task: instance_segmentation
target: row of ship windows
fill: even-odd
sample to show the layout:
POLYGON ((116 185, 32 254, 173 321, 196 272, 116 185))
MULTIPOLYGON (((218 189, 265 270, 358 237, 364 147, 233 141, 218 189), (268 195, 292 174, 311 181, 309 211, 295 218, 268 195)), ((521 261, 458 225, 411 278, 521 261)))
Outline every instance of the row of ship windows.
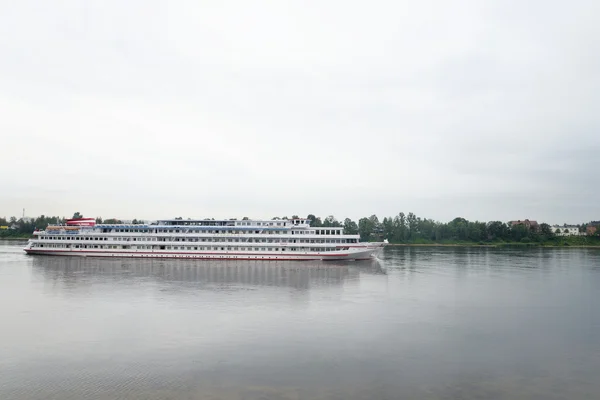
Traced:
MULTIPOLYGON (((260 230, 252 231, 254 230, 210 230, 188 229, 150 229, 152 228, 144 229, 114 229, 104 228, 101 232, 108 233, 197 233, 220 234, 257 234, 261 233, 260 230)), ((342 235, 344 230, 340 229, 320 229, 316 230, 278 231, 280 230, 262 232, 264 234, 281 234, 304 235, 342 235)))
MULTIPOLYGON (((166 225, 174 225, 181 226, 179 225, 190 226, 286 226, 289 224, 284 221, 277 222, 277 221, 262 222, 250 221, 235 221, 227 222, 217 221, 213 222, 205 221, 196 222, 192 221, 181 220, 180 222, 174 223, 169 223, 166 225)), ((291 221, 289 225, 294 225, 291 221)))
MULTIPOLYGON (((207 246, 203 247, 195 246, 136 246, 134 250, 176 250, 183 251, 187 250, 192 251, 264 251, 272 252, 287 251, 301 251, 322 252, 326 252, 338 250, 348 250, 348 248, 336 248, 332 247, 318 248, 296 247, 287 248, 273 247, 243 247, 221 246, 207 246)), ((132 247, 127 245, 82 245, 76 244, 72 245, 66 244, 37 244, 32 247, 47 248, 59 248, 66 249, 70 248, 83 249, 132 249, 132 247)))
POLYGON ((250 226, 254 225, 261 226, 287 226, 287 223, 283 222, 262 222, 264 223, 259 222, 253 223, 255 222, 240 222, 235 225, 242 226, 250 226))
MULTIPOLYGON (((240 242, 242 239, 235 238, 231 239, 205 238, 168 238, 146 237, 110 237, 111 241, 134 241, 139 242, 162 241, 191 242, 240 242)), ((289 241, 285 239, 280 240, 260 238, 243 240, 243 242, 252 243, 271 243, 275 242, 290 243, 356 243, 357 239, 290 239, 289 241)), ((72 236, 41 236, 41 240, 64 240, 69 241, 73 240, 82 241, 107 241, 109 237, 94 237, 72 236)))

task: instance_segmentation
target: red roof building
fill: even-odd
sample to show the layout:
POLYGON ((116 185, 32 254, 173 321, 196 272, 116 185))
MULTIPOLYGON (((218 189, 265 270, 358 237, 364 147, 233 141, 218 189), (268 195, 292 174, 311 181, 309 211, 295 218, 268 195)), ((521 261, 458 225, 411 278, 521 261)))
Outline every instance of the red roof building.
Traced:
POLYGON ((521 225, 523 225, 529 229, 533 229, 537 230, 539 227, 538 221, 534 221, 526 219, 525 220, 521 220, 511 221, 508 223, 512 226, 521 225))

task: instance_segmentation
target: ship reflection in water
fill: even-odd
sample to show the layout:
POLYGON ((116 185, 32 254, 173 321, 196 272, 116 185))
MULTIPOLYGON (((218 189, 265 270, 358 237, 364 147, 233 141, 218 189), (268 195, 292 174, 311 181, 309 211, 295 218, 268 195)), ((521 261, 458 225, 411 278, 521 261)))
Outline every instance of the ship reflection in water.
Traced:
POLYGON ((359 280, 361 274, 386 274, 378 260, 348 262, 338 261, 274 261, 230 260, 195 260, 125 259, 109 259, 99 258, 34 256, 32 272, 55 284, 63 284, 67 287, 83 286, 105 282, 122 283, 148 281, 175 286, 192 283, 207 287, 230 286, 278 286, 299 289, 309 289, 314 286, 340 286, 345 283, 359 280))

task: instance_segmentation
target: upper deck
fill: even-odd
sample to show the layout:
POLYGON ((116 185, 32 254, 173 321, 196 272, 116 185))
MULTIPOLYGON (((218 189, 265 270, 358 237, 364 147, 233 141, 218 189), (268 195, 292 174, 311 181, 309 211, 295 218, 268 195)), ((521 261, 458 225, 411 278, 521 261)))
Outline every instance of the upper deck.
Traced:
POLYGON ((310 220, 303 218, 297 218, 299 219, 281 220, 219 220, 205 219, 201 220, 181 219, 176 219, 158 220, 156 225, 163 226, 190 226, 213 227, 229 227, 240 226, 263 227, 278 227, 282 228, 299 227, 310 227, 310 220))
MULTIPOLYGON (((177 219, 159 220, 151 224, 97 224, 93 226, 49 226, 45 232, 69 234, 91 233, 104 234, 219 234, 269 234, 292 235, 296 234, 311 235, 344 235, 343 227, 311 227, 308 219, 298 218, 300 219, 282 220, 189 220, 177 219)), ((39 235, 43 230, 33 233, 39 235)))

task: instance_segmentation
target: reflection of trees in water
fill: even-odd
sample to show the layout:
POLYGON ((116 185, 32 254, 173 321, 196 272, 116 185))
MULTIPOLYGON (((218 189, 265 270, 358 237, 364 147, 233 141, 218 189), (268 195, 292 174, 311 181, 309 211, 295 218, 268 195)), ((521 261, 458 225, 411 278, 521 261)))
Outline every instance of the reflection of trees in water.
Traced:
POLYGON ((459 275, 463 275, 469 271, 480 270, 491 270, 496 271, 500 269, 547 269, 554 263, 569 265, 586 255, 584 252, 570 251, 566 249, 535 247, 504 246, 496 247, 462 246, 426 246, 422 247, 414 246, 391 247, 385 249, 384 263, 387 268, 392 268, 410 272, 425 271, 429 268, 438 268, 449 267, 459 275))
POLYGON ((136 259, 115 259, 64 257, 35 257, 32 269, 48 281, 60 282, 67 286, 84 286, 96 283, 123 282, 148 279, 165 283, 190 283, 263 286, 279 286, 308 289, 311 285, 324 286, 342 285, 347 278, 357 279, 361 273, 384 273, 377 262, 353 263, 331 262, 308 262, 231 260, 231 261, 136 259))

